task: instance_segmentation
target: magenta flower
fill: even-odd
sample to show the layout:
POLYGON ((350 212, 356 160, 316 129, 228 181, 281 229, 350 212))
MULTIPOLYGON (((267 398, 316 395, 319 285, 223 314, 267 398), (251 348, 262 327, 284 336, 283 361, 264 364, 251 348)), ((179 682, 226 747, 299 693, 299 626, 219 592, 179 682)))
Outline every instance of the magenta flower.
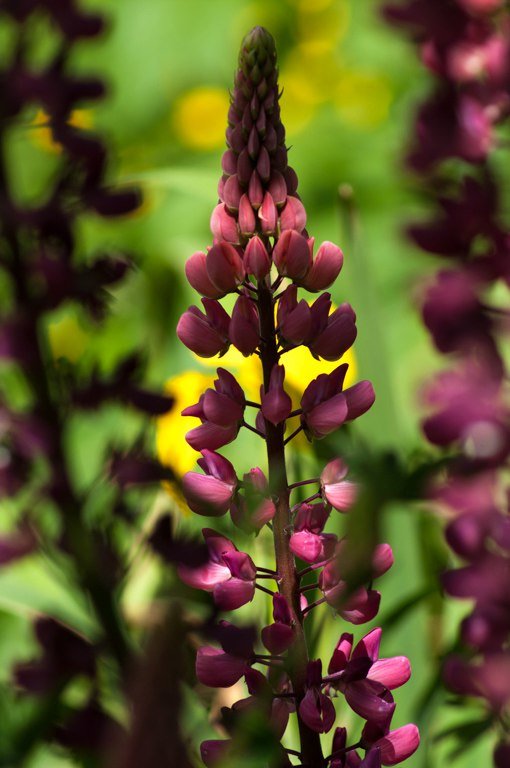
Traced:
POLYGON ((275 506, 270 494, 267 479, 260 468, 254 468, 243 476, 243 493, 237 492, 230 509, 231 518, 234 524, 244 530, 251 532, 258 532, 266 524, 272 520, 275 514, 275 506))
MULTIPOLYGON (((392 766, 404 761, 410 757, 418 748, 420 741, 419 729, 413 724, 409 724, 388 732, 370 744, 370 752, 379 750, 381 763, 385 766, 392 766)), ((362 738, 362 742, 368 747, 365 732, 370 729, 365 728, 362 738)))
POLYGON ((334 361, 340 358, 354 343, 357 333, 355 322, 355 314, 350 305, 346 303, 342 304, 330 315, 331 302, 330 293, 323 293, 314 303, 311 307, 311 328, 307 343, 313 355, 330 361, 334 361))
POLYGON ((218 378, 214 383, 214 389, 208 389, 200 398, 198 403, 183 410, 181 415, 201 418, 202 424, 186 433, 186 440, 197 451, 218 449, 235 439, 242 423, 245 407, 245 401, 244 392, 233 375, 223 368, 217 368, 218 378))
POLYGON ((306 300, 302 299, 298 302, 297 297, 297 288, 294 284, 290 284, 283 293, 278 303, 277 316, 277 321, 279 332, 280 343, 285 347, 290 347, 298 345, 309 339, 311 328, 311 310, 306 300))
POLYGON ((252 275, 259 280, 263 280, 269 273, 271 266, 271 261, 266 248, 262 240, 258 236, 254 236, 249 240, 244 253, 244 265, 247 274, 252 275))
POLYGON ((243 261, 238 251, 231 243, 224 241, 220 241, 211 247, 206 256, 206 266, 207 274, 212 283, 223 295, 236 290, 237 286, 243 281, 245 274, 243 261))
POLYGON ((357 485, 353 482, 345 479, 349 469, 341 458, 336 458, 329 462, 322 471, 320 477, 321 493, 324 500, 336 509, 342 512, 347 512, 355 502, 358 490, 357 485))
POLYGON ((209 562, 197 568, 191 568, 181 565, 178 569, 180 579, 190 586, 212 592, 215 603, 222 610, 233 610, 249 602, 254 598, 256 569, 249 555, 239 551, 231 541, 212 529, 203 529, 204 538, 209 551, 209 562))
MULTIPOLYGON (((319 248, 307 273, 300 283, 307 290, 313 292, 324 290, 332 285, 339 275, 343 265, 343 254, 340 248, 327 240, 319 248)), ((312 237, 309 242, 310 249, 312 249, 314 241, 312 237)))
POLYGON ((360 640, 356 647, 352 649, 352 635, 345 633, 341 636, 329 664, 327 681, 344 694, 349 705, 354 711, 365 719, 378 723, 385 723, 391 719, 395 706, 391 697, 385 697, 385 691, 390 691, 404 684, 410 678, 411 670, 407 657, 395 657, 388 659, 379 659, 379 649, 382 631, 377 627, 360 640))
POLYGON ((229 331, 230 318, 219 302, 205 297, 202 301, 205 309, 205 315, 195 306, 190 307, 181 317, 177 326, 177 334, 182 343, 197 355, 204 357, 212 357, 226 352, 230 346, 229 331))
POLYGON ((232 464, 218 453, 204 449, 202 453, 202 458, 197 462, 206 474, 203 475, 195 472, 187 472, 183 478, 183 491, 187 502, 191 509, 198 514, 216 516, 224 514, 228 509, 234 496, 237 485, 237 478, 232 464))
POLYGON ((370 382, 362 381, 344 391, 342 389, 348 365, 343 363, 330 374, 321 374, 309 384, 305 390, 301 399, 302 414, 301 421, 304 430, 308 437, 319 439, 329 434, 340 426, 346 421, 354 419, 369 409, 375 400, 373 388, 370 382))
POLYGON ((289 540, 289 545, 292 552, 306 562, 315 563, 327 559, 333 555, 337 541, 337 535, 323 533, 323 529, 329 516, 329 509, 322 504, 305 504, 300 505, 294 519, 294 531, 289 540))
POLYGON ((308 271, 312 263, 312 259, 307 239, 293 228, 287 228, 280 236, 273 251, 273 261, 280 275, 298 280, 304 277, 308 271))
POLYGON ((195 290, 203 296, 212 299, 219 299, 225 294, 215 286, 210 279, 206 269, 206 261, 207 257, 205 253, 201 252, 196 252, 188 259, 185 265, 185 273, 188 281, 195 290))
POLYGON ((234 244, 239 244, 239 232, 237 222, 234 216, 228 212, 224 204, 218 204, 213 211, 210 221, 210 226, 213 237, 215 243, 224 241, 234 244))

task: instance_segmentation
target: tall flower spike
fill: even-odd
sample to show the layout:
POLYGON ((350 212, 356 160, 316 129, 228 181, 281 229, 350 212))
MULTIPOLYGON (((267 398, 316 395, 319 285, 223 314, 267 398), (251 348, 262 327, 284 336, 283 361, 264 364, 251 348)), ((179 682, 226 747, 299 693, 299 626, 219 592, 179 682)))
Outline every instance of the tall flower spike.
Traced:
MULTIPOLYGON (((290 712, 298 719, 300 763, 315 768, 327 767, 319 735, 332 730, 337 716, 330 696, 341 689, 353 709, 367 720, 370 751, 362 765, 378 768, 395 740, 389 728, 395 705, 390 689, 404 682, 408 671, 404 662, 365 657, 357 647, 344 653, 344 674, 323 678, 321 659, 310 661, 303 624, 308 613, 319 603, 330 602, 346 621, 357 625, 376 616, 381 594, 371 588, 371 581, 392 565, 391 547, 380 544, 366 570, 370 582, 352 591, 340 569, 340 549, 346 544, 324 530, 333 506, 345 513, 354 505, 356 490, 340 457, 329 463, 317 479, 288 485, 285 447, 302 428, 310 440, 324 437, 369 409, 375 397, 371 383, 366 380, 344 390, 346 363, 308 383, 304 370, 301 406, 295 412, 285 386, 284 351, 305 344, 317 358, 338 361, 356 338, 355 312, 345 303, 330 314, 331 295, 320 294, 312 306, 297 294, 302 287, 317 292, 329 286, 340 273, 344 254, 333 243, 324 242, 313 259, 314 240, 305 233, 306 213, 297 193, 297 176, 287 163, 284 128, 280 120, 275 44, 268 32, 258 26, 243 40, 230 108, 219 190, 220 201, 211 218, 214 244, 207 254, 195 253, 185 267, 191 284, 202 294, 206 315, 191 307, 179 321, 178 335, 190 349, 206 357, 224 353, 231 342, 244 356, 258 355, 262 367, 260 403, 247 402, 235 379, 219 368, 219 381, 184 413, 200 418, 203 423, 188 434, 188 441, 203 452, 200 465, 206 473, 188 472, 182 484, 191 509, 199 515, 219 516, 229 510, 234 524, 263 538, 271 529, 276 561, 274 568, 257 568, 247 552, 240 552, 233 542, 208 529, 204 531, 209 552, 208 562, 195 568, 179 568, 186 584, 211 592, 218 610, 230 610, 268 594, 272 597, 274 622, 262 629, 261 640, 269 654, 259 655, 254 648, 221 640, 222 650, 208 645, 197 652, 197 675, 202 684, 226 688, 244 676, 250 695, 224 712, 226 731, 232 737, 239 714, 258 705, 265 718, 269 712, 279 738, 283 734, 290 712), (239 482, 232 464, 211 449, 233 440, 244 425, 266 442, 268 477, 256 467, 239 482), (305 503, 290 505, 290 493, 296 485, 316 484, 317 490, 305 503), (230 320, 217 299, 227 293, 238 294, 230 320), (324 596, 308 605, 303 592, 318 587, 324 596), (305 572, 318 571, 316 585, 300 584, 305 572), (254 427, 245 420, 246 406, 258 408, 254 427), (252 667, 259 664, 270 671, 267 677, 252 667), (287 423, 300 415, 298 429, 287 423), (265 586, 273 580, 277 593, 265 586), (302 573, 299 559, 309 564, 302 573)), ((233 741, 207 741, 202 746, 202 758, 208 767, 236 746, 233 741)), ((346 755, 352 754, 345 729, 336 729, 333 751, 342 742, 346 755)), ((341 755, 334 765, 348 765, 341 755)), ((396 758, 404 753, 397 744, 396 758)), ((290 765, 287 754, 280 764, 290 765)))

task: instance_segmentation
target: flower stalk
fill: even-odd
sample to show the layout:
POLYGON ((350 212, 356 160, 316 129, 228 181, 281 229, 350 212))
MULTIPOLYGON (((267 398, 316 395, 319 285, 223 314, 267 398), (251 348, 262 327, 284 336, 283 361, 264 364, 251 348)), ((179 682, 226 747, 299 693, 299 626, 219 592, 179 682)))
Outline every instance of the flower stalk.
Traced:
MULTIPOLYGON (((359 625, 376 616, 380 597, 371 582, 393 564, 390 545, 379 545, 368 568, 370 583, 351 590, 343 563, 346 541, 323 531, 333 509, 347 513, 356 499, 356 484, 347 479, 348 469, 340 457, 329 462, 318 478, 288 483, 285 446, 302 430, 309 441, 326 436, 371 408, 375 397, 371 383, 365 380, 345 389, 346 363, 304 385, 300 408, 294 408, 285 386, 285 369, 280 360, 286 350, 303 344, 324 360, 340 360, 356 338, 355 314, 348 303, 332 310, 330 293, 322 292, 334 282, 342 269, 343 255, 337 245, 323 242, 314 256, 314 241, 306 231, 306 212, 297 192, 297 176, 287 163, 285 131, 280 119, 275 43, 267 31, 257 26, 243 40, 228 119, 227 148, 222 160, 223 175, 219 185, 220 201, 210 219, 214 242, 207 252, 193 255, 186 265, 187 280, 202 294, 205 313, 191 306, 178 322, 177 333, 184 345, 205 358, 225 353, 231 344, 245 356, 258 355, 261 363, 261 403, 253 426, 244 420, 244 408, 249 404, 234 377, 219 367, 217 382, 183 413, 200 418, 202 424, 188 433, 187 441, 203 454, 199 462, 205 474, 188 472, 182 483, 189 506, 196 514, 218 517, 229 511, 234 525, 250 532, 270 529, 275 557, 275 570, 257 568, 248 553, 238 551, 233 541, 208 528, 203 530, 210 561, 200 568, 179 567, 180 576, 187 584, 211 592, 219 610, 233 610, 253 600, 256 593, 270 593, 273 605, 273 623, 263 628, 260 637, 270 656, 257 652, 252 637, 247 641, 242 628, 220 621, 218 638, 222 649, 207 645, 198 651, 196 669, 199 682, 214 687, 230 686, 244 677, 250 697, 235 703, 222 722, 232 739, 203 742, 201 751, 205 766, 213 766, 235 748, 235 713, 254 707, 267 708, 276 741, 281 741, 290 715, 297 717, 300 750, 278 749, 278 765, 291 766, 289 754, 310 768, 324 768, 330 760, 325 758, 320 737, 334 726, 333 683, 322 676, 322 661, 309 658, 304 623, 311 609, 327 602, 345 621, 359 625), (243 426, 263 437, 266 445, 267 475, 256 466, 239 481, 234 466, 216 450, 233 441, 243 426), (315 483, 319 489, 299 504, 289 504, 292 489, 315 483), (228 293, 238 295, 230 318, 219 301, 228 293), (322 569, 316 584, 306 588, 300 581, 307 572, 322 569), (274 593, 257 582, 258 574, 274 578, 279 590, 274 593), (323 594, 309 606, 303 593, 314 586, 323 594), (298 289, 321 294, 312 304, 298 296, 298 289), (258 663, 267 668, 266 675, 253 668, 258 663)), ((401 762, 417 748, 419 737, 415 725, 389 731, 394 705, 390 690, 408 680, 408 660, 391 659, 378 677, 366 678, 378 651, 380 633, 368 652, 362 639, 353 653, 367 657, 350 675, 360 684, 348 687, 351 708, 366 720, 361 744, 370 762, 359 763, 369 768, 401 762)), ((328 672, 337 672, 334 687, 343 692, 343 665, 336 650, 328 672)), ((336 728, 332 753, 345 748, 345 729, 336 728)))

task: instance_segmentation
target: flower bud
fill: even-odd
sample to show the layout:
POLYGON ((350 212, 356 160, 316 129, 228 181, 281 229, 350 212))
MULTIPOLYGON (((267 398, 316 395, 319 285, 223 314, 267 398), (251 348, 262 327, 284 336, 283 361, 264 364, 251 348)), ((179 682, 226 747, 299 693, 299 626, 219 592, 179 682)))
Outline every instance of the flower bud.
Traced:
POLYGON ((210 249, 207 254, 206 261, 207 273, 212 283, 225 294, 236 290, 238 284, 242 282, 245 275, 243 262, 238 252, 233 245, 227 242, 219 242, 210 249))
POLYGON ((330 242, 326 241, 320 247, 317 253, 310 269, 301 282, 303 287, 312 292, 317 292, 328 288, 337 278, 341 270, 343 263, 343 253, 339 247, 330 242))
POLYGON ((248 196, 253 207, 257 209, 261 206, 264 197, 264 193, 260 178, 257 172, 255 170, 251 176, 249 183, 248 190, 248 196))
POLYGON ((229 336, 231 341, 234 345, 244 356, 248 356, 254 353, 260 342, 260 327, 258 313, 254 304, 247 296, 241 295, 237 300, 232 313, 232 317, 229 328, 229 336))
POLYGON ((241 197, 243 193, 236 173, 227 179, 224 186, 222 198, 228 210, 232 212, 237 212, 240 202, 241 197))
POLYGON ((276 230, 278 218, 278 214, 276 206, 270 193, 266 192, 264 196, 262 204, 259 209, 258 214, 261 224, 262 231, 266 234, 274 234, 276 230))
POLYGON ((268 391, 265 393, 261 387, 261 411, 265 419, 276 425, 287 419, 292 409, 292 402, 290 397, 284 390, 283 385, 285 370, 283 366, 279 365, 275 365, 272 369, 268 391))
POLYGON ((185 272, 189 283, 197 292, 206 297, 213 299, 217 299, 223 297, 223 292, 213 285, 208 275, 206 267, 206 254, 202 252, 196 252, 186 261, 185 268, 185 272))
POLYGON ((261 280, 268 275, 271 267, 271 261, 263 242, 258 236, 254 236, 249 241, 246 247, 244 255, 244 265, 247 274, 251 274, 255 276, 257 280, 261 280))
POLYGON ((225 241, 236 244, 239 242, 239 234, 237 224, 235 218, 228 213, 224 204, 220 202, 214 209, 210 221, 210 228, 215 242, 221 241, 225 241))
POLYGON ((224 309, 218 302, 211 299, 202 299, 206 312, 205 316, 196 306, 190 307, 181 317, 177 325, 177 336, 188 348, 196 354, 203 357, 211 357, 226 352, 230 344, 228 333, 230 319, 224 309))
POLYGON ((292 229, 288 229, 281 234, 275 246, 273 253, 273 260, 277 268, 280 275, 288 277, 292 279, 302 279, 308 271, 311 265, 311 256, 306 238, 292 229))
POLYGON ((282 232, 286 230, 294 230, 298 232, 302 232, 306 225, 306 212, 304 206, 298 198, 291 196, 289 196, 285 205, 280 215, 280 229, 282 232))
POLYGON ((239 216, 238 214, 239 228, 242 235, 250 235, 254 233, 256 228, 256 220, 254 211, 247 195, 243 194, 240 201, 239 208, 239 216))

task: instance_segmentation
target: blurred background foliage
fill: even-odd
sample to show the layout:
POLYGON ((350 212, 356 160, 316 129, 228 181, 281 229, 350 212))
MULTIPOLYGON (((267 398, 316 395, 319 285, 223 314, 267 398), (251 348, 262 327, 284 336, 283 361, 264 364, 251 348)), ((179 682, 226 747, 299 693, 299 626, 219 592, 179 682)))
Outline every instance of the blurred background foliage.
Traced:
MULTIPOLYGON (((209 217, 215 203, 229 97, 240 39, 255 23, 268 27, 276 39, 280 63, 282 108, 291 162, 300 179, 299 190, 308 212, 308 231, 320 241, 328 238, 341 244, 346 256, 343 272, 333 291, 334 302, 349 301, 357 311, 359 334, 351 364, 351 378, 371 378, 377 393, 376 404, 341 450, 351 451, 354 466, 369 465, 392 500, 382 509, 381 537, 393 546, 397 563, 382 582, 383 654, 408 654, 414 667, 412 680, 397 696, 396 726, 416 720, 422 729, 422 748, 406 763, 410 767, 487 764, 490 746, 485 736, 465 754, 456 755, 457 740, 440 735, 458 720, 476 719, 478 712, 457 708, 438 683, 439 657, 453 641, 460 609, 440 597, 437 576, 446 563, 439 522, 433 511, 406 499, 397 484, 421 460, 419 387, 438 364, 416 312, 421 283, 433 265, 410 246, 402 236, 403 223, 425 214, 427 204, 401 162, 410 133, 413 108, 428 85, 412 50, 381 22, 376 0, 145 0, 90 0, 83 3, 108 15, 109 31, 100 41, 78 45, 74 61, 78 71, 96 73, 107 81, 109 95, 98 107, 74 112, 72 121, 105 134, 112 150, 111 180, 118 184, 137 182, 145 200, 134 216, 110 223, 93 216, 81 220, 83 252, 113 248, 133 254, 137 266, 112 298, 110 318, 99 328, 71 305, 58 310, 48 324, 48 340, 56 362, 87 370, 96 365, 107 371, 129 350, 144 349, 150 383, 176 395, 176 409, 151 427, 118 407, 74 419, 69 425, 69 449, 73 473, 83 487, 97 481, 108 452, 138 435, 180 475, 193 466, 195 454, 183 441, 191 422, 178 416, 213 379, 215 361, 200 361, 176 341, 175 328, 180 312, 197 299, 185 282, 183 266, 188 256, 210 244, 209 217)), ((7 686, 12 662, 33 654, 30 618, 41 612, 57 616, 85 633, 95 632, 91 609, 67 586, 64 573, 42 553, 0 571, 0 684, 7 686)), ((183 530, 198 531, 203 523, 186 513, 177 486, 168 486, 139 507, 140 541, 126 543, 133 556, 122 599, 130 621, 142 631, 149 623, 161 597, 180 593, 188 611, 200 612, 206 598, 184 587, 141 545, 157 516, 170 510, 183 530)), ((42 194, 59 148, 51 139, 43 113, 26 114, 26 126, 11 139, 11 162, 22 198, 35 199, 42 194)), ((215 733, 200 694, 188 689, 185 731, 195 744, 215 733)), ((328 660, 341 629, 341 621, 319 611, 308 631, 316 653, 328 660)), ((244 435, 225 452, 235 459, 239 472, 264 461, 256 437, 244 435)), ((296 397, 319 370, 319 363, 303 355, 285 362, 296 397)), ((222 364, 231 366, 253 398, 259 387, 257 362, 229 353, 222 364)), ((46 747, 33 753, 28 768, 67 768, 74 764, 57 751, 46 747)), ((268 609, 263 596, 241 611, 244 619, 267 623, 268 609)), ((15 713, 0 699, 0 748, 20 710, 15 713)), ((302 442, 291 458, 294 465, 314 468, 315 456, 302 442)), ((14 397, 24 397, 11 370, 1 369, 2 389, 14 397)), ((253 545, 261 564, 271 563, 270 539, 260 536, 253 545)), ((228 690, 217 695, 212 710, 240 696, 228 690)), ((51 35, 39 33, 41 58, 51 46, 51 35)), ((101 515, 100 482, 90 514, 101 515)), ((334 441, 318 446, 328 456, 339 446, 334 441)), ((13 513, 3 500, 2 527, 13 513)), ((218 523, 228 534, 230 520, 218 523)), ((373 508, 364 522, 372 525, 373 508)), ((338 515, 332 524, 345 525, 338 515)))

